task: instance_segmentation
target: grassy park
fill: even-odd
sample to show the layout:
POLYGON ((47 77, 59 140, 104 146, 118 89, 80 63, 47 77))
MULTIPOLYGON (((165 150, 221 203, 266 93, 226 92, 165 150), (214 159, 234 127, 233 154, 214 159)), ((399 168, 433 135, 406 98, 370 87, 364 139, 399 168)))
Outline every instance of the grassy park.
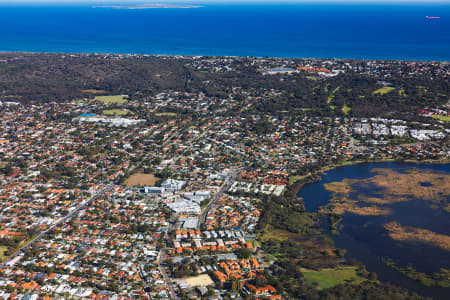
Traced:
POLYGON ((346 104, 344 104, 344 107, 343 105, 342 110, 344 113, 345 114, 347 115, 351 110, 351 108, 346 104))
POLYGON ((338 86, 338 87, 334 89, 328 97, 327 102, 329 104, 331 103, 335 96, 335 93, 340 90, 340 86, 338 86))
POLYGON ((0 262, 3 262, 4 261, 6 257, 5 254, 6 249, 7 251, 7 246, 0 246, 0 262))
POLYGON ((173 117, 177 115, 176 113, 170 112, 163 112, 159 113, 156 113, 155 116, 160 117, 160 116, 164 116, 173 117))
POLYGON ((450 122, 450 116, 446 116, 437 115, 433 116, 432 117, 432 118, 442 121, 446 122, 450 122))
POLYGON ((305 178, 309 176, 307 175, 293 175, 289 177, 289 180, 288 184, 290 185, 294 183, 299 180, 305 179, 305 178))
POLYGON ((381 96, 391 92, 392 91, 396 89, 393 87, 384 87, 379 89, 378 89, 373 92, 374 95, 381 95, 381 96))
POLYGON ((105 104, 123 104, 127 102, 127 96, 125 95, 111 95, 107 96, 97 96, 93 99, 100 102, 101 102, 105 104))
POLYGON ((330 269, 314 270, 304 269, 302 272, 306 279, 306 282, 310 285, 316 286, 320 290, 329 288, 345 282, 351 282, 355 284, 358 284, 367 279, 358 275, 357 272, 357 267, 353 266, 347 267, 338 267, 330 269))
POLYGON ((108 93, 108 92, 104 90, 92 89, 82 89, 84 90, 80 90, 85 93, 96 94, 103 94, 108 93))
POLYGON ((123 116, 127 115, 132 112, 131 111, 127 109, 112 109, 108 110, 103 110, 103 114, 109 116, 115 116, 113 115, 119 116, 123 116))
POLYGON ((266 225, 261 235, 259 240, 262 242, 269 241, 267 240, 275 239, 279 241, 283 241, 295 238, 297 236, 296 235, 287 231, 279 229, 277 229, 270 225, 266 225))

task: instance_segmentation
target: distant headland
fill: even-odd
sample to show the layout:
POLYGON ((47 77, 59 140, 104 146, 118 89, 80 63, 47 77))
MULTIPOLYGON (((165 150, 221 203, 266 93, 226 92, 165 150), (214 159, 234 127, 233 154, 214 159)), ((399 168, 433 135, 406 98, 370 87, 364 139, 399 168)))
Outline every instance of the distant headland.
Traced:
POLYGON ((143 9, 170 8, 198 8, 202 6, 194 5, 175 4, 159 3, 152 3, 150 4, 129 5, 111 5, 91 6, 94 8, 104 8, 123 9, 127 9, 131 10, 136 9, 143 9))

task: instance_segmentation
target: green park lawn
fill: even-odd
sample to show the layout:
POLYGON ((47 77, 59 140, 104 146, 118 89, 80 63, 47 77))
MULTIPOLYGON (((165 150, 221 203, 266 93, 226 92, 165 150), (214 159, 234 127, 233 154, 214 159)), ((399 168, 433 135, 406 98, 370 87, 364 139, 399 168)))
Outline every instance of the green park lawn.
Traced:
POLYGON ((327 102, 329 104, 331 103, 335 96, 335 93, 340 90, 340 86, 338 86, 338 87, 334 89, 328 97, 327 102))
POLYGON ((306 282, 310 285, 315 285, 320 290, 329 288, 348 281, 352 282, 354 284, 358 284, 367 279, 358 275, 356 271, 357 267, 350 266, 348 267, 338 267, 331 269, 323 269, 318 271, 306 269, 303 270, 303 274, 306 278, 306 282))
POLYGON ((288 184, 290 185, 294 183, 299 180, 301 180, 307 177, 309 175, 293 175, 289 177, 289 181, 288 184))
POLYGON ((433 116, 431 116, 435 119, 442 120, 440 121, 450 122, 450 116, 446 116, 437 115, 433 116))
POLYGON ((5 257, 6 258, 4 254, 4 253, 7 249, 7 246, 0 246, 0 261, 4 261, 5 257))
POLYGON ((270 225, 266 225, 259 239, 260 242, 264 242, 272 239, 273 240, 283 241, 288 240, 292 238, 295 238, 295 234, 289 232, 284 230, 272 228, 274 227, 270 225))
POLYGON ((351 109, 347 104, 344 104, 343 108, 342 106, 342 110, 346 116, 351 110, 351 109))
POLYGON ((111 109, 109 110, 104 110, 103 113, 105 115, 111 116, 114 115, 120 116, 124 116, 130 113, 130 110, 126 109, 111 109))
POLYGON ((155 116, 164 116, 173 117, 177 115, 176 113, 170 112, 163 112, 159 113, 156 113, 155 116))
POLYGON ((374 95, 384 95, 396 89, 393 87, 384 87, 379 89, 378 89, 373 92, 374 95))
POLYGON ((108 96, 97 96, 93 99, 100 102, 101 102, 105 104, 123 104, 127 102, 127 96, 121 95, 112 95, 108 96))

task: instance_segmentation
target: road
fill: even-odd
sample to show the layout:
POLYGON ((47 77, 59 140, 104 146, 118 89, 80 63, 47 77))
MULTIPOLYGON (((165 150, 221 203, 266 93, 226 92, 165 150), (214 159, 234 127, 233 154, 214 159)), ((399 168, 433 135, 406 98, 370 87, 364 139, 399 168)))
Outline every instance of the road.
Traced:
POLYGON ((152 286, 151 285, 148 281, 146 277, 144 275, 142 264, 140 263, 138 267, 139 267, 139 273, 141 280, 144 282, 145 288, 148 290, 146 291, 148 299, 152 299, 152 298, 149 291, 150 290, 152 286))
POLYGON ((237 169, 233 167, 229 175, 224 182, 217 193, 215 194, 213 199, 210 202, 204 209, 201 215, 200 216, 200 223, 199 221, 197 228, 201 228, 204 223, 205 223, 208 212, 218 199, 220 199, 224 193, 226 191, 230 188, 232 184, 235 180, 241 169, 237 169))
POLYGON ((165 245, 160 251, 160 252, 157 258, 157 264, 163 277, 165 282, 166 282, 170 295, 170 298, 173 299, 179 299, 174 290, 172 286, 172 283, 166 271, 164 266, 163 266, 165 258, 165 245))
MULTIPOLYGON (((170 298, 175 300, 179 299, 172 285, 171 279, 167 274, 164 264, 166 254, 167 236, 166 236, 161 249, 156 260, 157 265, 169 290, 170 298)), ((219 198, 220 198, 224 191, 226 191, 229 187, 231 182, 236 178, 238 171, 235 171, 230 175, 222 186, 219 192, 207 207, 205 211, 209 209, 214 202, 219 198), (232 177, 233 180, 229 181, 232 177)), ((175 165, 180 158, 185 155, 181 154, 172 159, 172 161, 165 167, 169 168, 175 165)), ((171 219, 170 224, 166 232, 169 233, 173 230, 173 225, 178 217, 175 214, 171 219)), ((147 287, 148 284, 146 280, 143 275, 142 267, 139 264, 140 275, 147 287)), ((195 138, 197 141, 203 137, 207 134, 208 130, 205 130, 195 138)), ((195 143, 192 143, 183 151, 186 152, 190 151, 195 143)), ((162 145, 164 146, 168 144, 169 140, 162 145)), ((133 170, 139 166, 133 166, 133 170)))
POLYGON ((22 247, 16 250, 16 252, 0 265, 2 268, 9 262, 19 255, 22 251, 27 249, 34 243, 53 230, 62 223, 66 222, 72 218, 76 214, 85 207, 90 204, 95 200, 107 193, 112 191, 115 185, 107 185, 104 189, 92 196, 90 199, 79 204, 74 210, 64 217, 55 222, 54 224, 44 231, 43 231, 22 247))
POLYGON ((166 246, 168 241, 168 235, 172 230, 178 216, 174 214, 171 219, 169 223, 169 226, 166 232, 163 243, 162 248, 161 248, 156 261, 159 269, 169 290, 171 300, 172 299, 179 299, 174 290, 172 286, 172 283, 167 273, 164 265, 165 257, 166 246))

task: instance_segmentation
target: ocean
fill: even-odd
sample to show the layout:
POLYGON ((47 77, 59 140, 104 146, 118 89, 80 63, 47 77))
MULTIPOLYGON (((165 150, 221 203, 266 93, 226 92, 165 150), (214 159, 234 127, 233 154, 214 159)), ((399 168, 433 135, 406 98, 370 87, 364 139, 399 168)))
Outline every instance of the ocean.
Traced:
POLYGON ((255 56, 375 59, 425 60, 450 61, 450 4, 364 4, 210 4, 197 8, 118 9, 81 5, 4 5, 0 6, 0 51, 59 52, 81 52, 198 55, 255 56), (440 16, 440 19, 426 19, 427 16, 440 16))

